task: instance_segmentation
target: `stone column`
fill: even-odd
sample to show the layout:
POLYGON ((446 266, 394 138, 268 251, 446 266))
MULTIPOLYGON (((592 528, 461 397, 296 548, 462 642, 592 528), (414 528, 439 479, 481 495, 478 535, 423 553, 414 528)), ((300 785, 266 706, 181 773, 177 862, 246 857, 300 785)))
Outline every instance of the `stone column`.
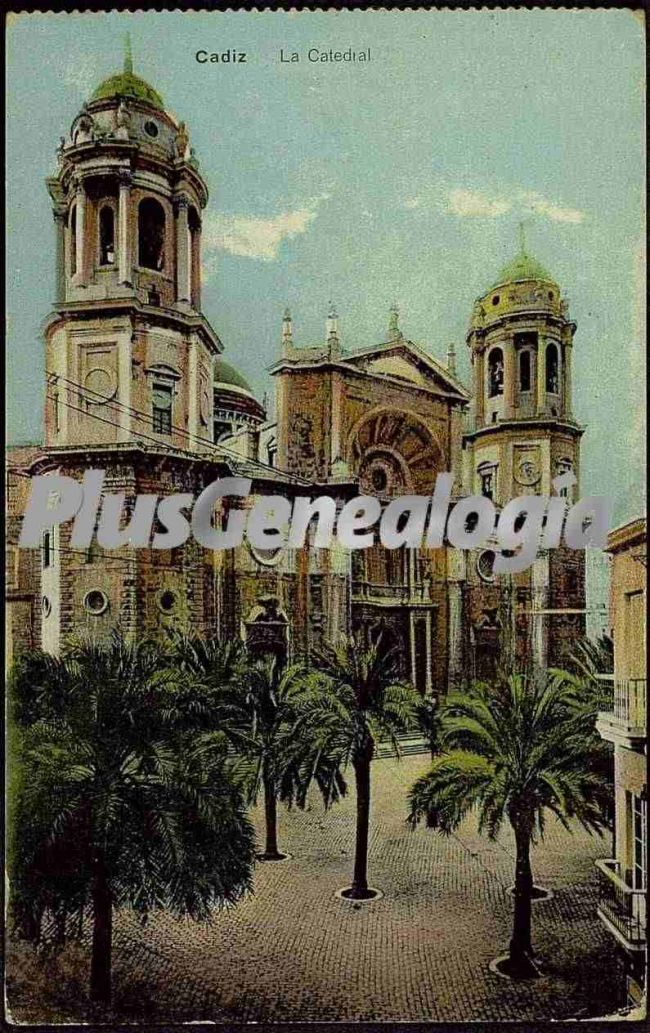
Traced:
POLYGON ((571 375, 572 353, 572 342, 566 342, 563 353, 563 371, 564 393, 562 401, 562 410, 564 414, 571 415, 572 411, 572 386, 571 375))
POLYGON ((463 602, 462 583, 457 581, 450 581, 447 589, 448 601, 448 692, 453 691, 459 687, 462 681, 463 669, 463 602))
POLYGON ((122 172, 119 178, 118 232, 118 275, 120 284, 128 284, 132 283, 131 270, 131 255, 129 226, 130 218, 130 195, 132 180, 131 174, 127 172, 122 172))
POLYGON ((485 402, 484 363, 485 351, 475 351, 475 386, 476 392, 475 396, 476 414, 476 422, 477 428, 484 424, 485 402))
POLYGON ((55 253, 56 257, 55 274, 55 298, 57 302, 64 301, 65 297, 66 274, 65 265, 65 229, 66 211, 64 206, 56 205, 53 210, 53 214, 55 226, 55 253))
POLYGON ((546 409, 546 362, 545 357, 546 347, 546 343, 544 339, 540 339, 537 352, 536 412, 538 414, 543 414, 546 409))
POLYGON ((76 251, 76 270, 73 280, 74 284, 78 286, 85 286, 86 282, 85 226, 86 196, 83 181, 79 180, 76 187, 76 235, 75 239, 76 251))
POLYGON ((515 412, 516 367, 515 356, 514 341, 512 336, 503 341, 504 363, 504 419, 513 419, 515 412))
POLYGON ((188 202, 186 197, 181 196, 176 199, 176 301, 189 303, 190 299, 189 278, 190 271, 189 266, 189 238, 188 215, 188 202))
POLYGON ((191 238, 191 292, 193 307, 200 311, 201 307, 201 226, 199 223, 192 233, 191 238))

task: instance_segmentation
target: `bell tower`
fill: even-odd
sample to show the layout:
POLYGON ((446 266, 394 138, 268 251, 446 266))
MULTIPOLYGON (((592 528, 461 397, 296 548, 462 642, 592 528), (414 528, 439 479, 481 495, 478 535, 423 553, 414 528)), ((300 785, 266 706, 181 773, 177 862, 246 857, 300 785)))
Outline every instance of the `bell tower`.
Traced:
MULTIPOLYGON (((573 342, 577 324, 570 319, 568 303, 557 282, 528 251, 521 225, 519 252, 501 271, 493 285, 475 303, 467 336, 473 370, 474 413, 471 427, 464 437, 464 479, 467 492, 489 496, 499 510, 514 496, 534 494, 549 496, 556 493, 551 482, 561 473, 573 472, 577 483, 561 491, 571 503, 579 497, 580 440, 583 430, 573 416, 571 375, 573 342)), ((509 621, 528 612, 529 620, 519 622, 529 630, 528 652, 537 664, 559 663, 584 624, 584 590, 584 554, 560 547, 542 554, 531 569, 507 589, 520 605, 509 604, 509 621)), ((483 555, 472 572, 478 587, 494 588, 488 556, 483 555)), ((510 640, 516 637, 511 627, 510 640)))
POLYGON ((141 437, 199 451, 201 440, 211 436, 213 363, 222 346, 201 312, 201 215, 209 196, 185 126, 167 112, 160 94, 134 72, 130 44, 127 39, 123 69, 101 83, 75 118, 57 150, 58 172, 47 180, 56 227, 56 269, 54 311, 46 328, 47 375, 46 444, 53 447, 78 443, 124 443, 141 437))

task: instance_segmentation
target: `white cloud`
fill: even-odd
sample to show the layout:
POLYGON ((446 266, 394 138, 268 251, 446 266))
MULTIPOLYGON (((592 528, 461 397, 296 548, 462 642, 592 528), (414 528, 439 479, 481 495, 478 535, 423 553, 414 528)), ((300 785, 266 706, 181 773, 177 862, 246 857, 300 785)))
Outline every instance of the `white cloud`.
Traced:
POLYGON ((506 213, 513 208, 512 202, 502 198, 492 198, 478 191, 459 189, 454 189, 449 192, 446 204, 447 209, 454 214, 463 217, 496 218, 506 213))
POLYGON ((212 270, 216 253, 223 251, 239 256, 265 261, 273 261, 278 257, 280 246, 285 240, 291 240, 305 233, 317 216, 319 206, 330 195, 324 194, 307 201, 302 207, 265 218, 243 215, 230 215, 210 212, 204 219, 202 237, 204 250, 207 260, 208 272, 212 270))
POLYGON ((550 201, 538 194, 524 194, 521 199, 523 204, 539 215, 545 216, 552 221, 557 222, 564 222, 576 224, 582 222, 585 217, 585 213, 577 209, 566 207, 550 201))
POLYGON ((582 222, 586 216, 584 212, 549 199, 538 193, 528 190, 515 189, 494 193, 442 184, 438 184, 426 192, 406 198, 403 203, 404 207, 411 210, 426 207, 438 208, 448 213, 461 218, 498 218, 509 213, 528 214, 532 212, 538 216, 556 222, 575 224, 582 222))

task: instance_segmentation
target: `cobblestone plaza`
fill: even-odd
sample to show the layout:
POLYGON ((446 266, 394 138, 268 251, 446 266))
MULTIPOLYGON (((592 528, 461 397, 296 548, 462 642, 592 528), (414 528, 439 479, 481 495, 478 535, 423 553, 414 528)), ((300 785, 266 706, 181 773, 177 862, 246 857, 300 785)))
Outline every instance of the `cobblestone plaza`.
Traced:
MULTIPOLYGON (((400 761, 381 759, 373 764, 373 800, 369 871, 371 884, 383 890, 384 898, 363 906, 335 898, 336 890, 350 883, 354 843, 354 793, 326 813, 316 798, 310 811, 281 812, 281 848, 293 855, 284 862, 258 864, 253 895, 216 917, 210 927, 160 914, 142 928, 130 913, 120 912, 115 919, 115 1015, 168 1020, 253 1021, 440 1021, 561 1019, 611 1013, 617 979, 608 938, 596 915, 596 884, 593 859, 604 854, 606 842, 577 828, 571 833, 550 821, 544 842, 532 851, 536 883, 554 892, 552 898, 534 904, 533 935, 543 976, 534 982, 514 983, 490 971, 489 962, 507 947, 511 928, 510 888, 514 872, 513 843, 508 829, 495 844, 478 835, 474 820, 466 821, 458 835, 447 838, 422 826, 412 832, 406 822, 406 790, 426 768, 426 756, 409 756, 400 761)), ((10 970, 9 995, 15 1018, 37 1019, 37 1010, 29 1006, 30 956, 24 953, 10 970)), ((61 1003, 74 995, 61 982, 61 972, 76 980, 76 968, 63 956, 48 973, 49 995, 59 992, 61 1003)), ((88 955, 65 948, 79 962, 79 987, 83 986, 88 955)), ((255 815, 260 836, 262 814, 255 815)))

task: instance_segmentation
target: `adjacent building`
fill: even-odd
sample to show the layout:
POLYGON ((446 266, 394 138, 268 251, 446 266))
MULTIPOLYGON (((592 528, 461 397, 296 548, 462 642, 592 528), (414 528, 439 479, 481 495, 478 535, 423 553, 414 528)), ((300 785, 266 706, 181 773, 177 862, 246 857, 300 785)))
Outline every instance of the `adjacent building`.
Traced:
POLYGON ((638 518, 610 532, 608 544, 611 561, 610 605, 611 634, 614 642, 614 687, 611 708, 599 714, 597 727, 602 737, 614 745, 615 794, 614 857, 597 861, 601 886, 601 896, 598 914, 611 936, 621 970, 621 1006, 640 1007, 646 991, 647 935, 647 748, 646 629, 646 597, 647 535, 646 520, 638 518))

